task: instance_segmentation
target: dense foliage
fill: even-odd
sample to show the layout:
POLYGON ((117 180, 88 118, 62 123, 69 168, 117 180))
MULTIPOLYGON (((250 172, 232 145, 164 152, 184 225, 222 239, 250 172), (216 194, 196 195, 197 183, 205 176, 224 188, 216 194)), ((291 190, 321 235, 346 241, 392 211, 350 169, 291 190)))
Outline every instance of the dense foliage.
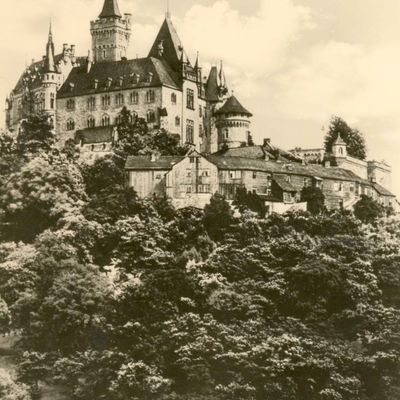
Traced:
POLYGON ((314 215, 323 212, 325 209, 325 197, 321 189, 317 187, 312 186, 308 187, 304 187, 301 192, 301 201, 307 202, 307 210, 314 215))
POLYGON ((366 225, 350 214, 337 212, 333 214, 300 212, 261 218, 246 207, 238 217, 223 196, 214 195, 205 210, 191 209, 174 210, 167 198, 141 200, 132 192, 125 190, 120 157, 110 157, 85 167, 66 157, 40 154, 26 161, 5 179, 11 181, 0 190, 3 207, 0 247, 0 321, 3 331, 18 332, 18 382, 0 371, 0 395, 8 399, 29 400, 29 395, 38 396, 44 385, 56 384, 70 400, 119 399, 225 400, 229 399, 336 400, 397 400, 400 390, 399 332, 400 322, 400 225, 398 221, 375 220, 374 225, 366 225))
POLYGON ((325 137, 325 150, 328 152, 332 152, 332 146, 340 134, 341 137, 347 145, 347 153, 352 156, 361 160, 365 160, 367 156, 367 150, 364 136, 358 129, 352 128, 341 118, 337 116, 333 116, 330 123, 329 130, 325 137))

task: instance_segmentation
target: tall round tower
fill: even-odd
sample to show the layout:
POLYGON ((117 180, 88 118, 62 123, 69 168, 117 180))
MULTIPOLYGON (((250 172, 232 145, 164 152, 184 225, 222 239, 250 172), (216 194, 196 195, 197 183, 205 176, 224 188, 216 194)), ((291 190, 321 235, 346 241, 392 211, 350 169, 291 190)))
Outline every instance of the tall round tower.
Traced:
POLYGON ((251 119, 252 115, 248 110, 243 107, 234 95, 233 95, 227 99, 223 106, 214 113, 216 120, 216 125, 218 132, 218 149, 220 149, 227 146, 228 148, 239 147, 244 144, 248 144, 251 136, 251 119))

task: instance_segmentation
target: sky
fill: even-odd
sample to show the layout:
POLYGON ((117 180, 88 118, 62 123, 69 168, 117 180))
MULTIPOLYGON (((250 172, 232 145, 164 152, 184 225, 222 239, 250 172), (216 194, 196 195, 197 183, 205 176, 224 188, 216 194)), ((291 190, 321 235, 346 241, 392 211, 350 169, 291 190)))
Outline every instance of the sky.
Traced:
MULTIPOLYGON (((198 50, 205 72, 223 60, 229 88, 254 115, 252 131, 256 142, 261 143, 263 138, 270 138, 274 144, 285 149, 319 147, 328 128, 331 116, 338 115, 365 134, 369 158, 388 162, 393 168, 393 191, 400 196, 400 81, 400 0, 168 0, 172 17, 186 51, 193 60, 198 50)), ((5 99, 25 67, 32 59, 39 60, 44 53, 50 18, 57 50, 61 50, 63 43, 76 44, 78 55, 86 55, 90 45, 89 22, 98 16, 104 0, 19 0, 9 1, 1 0, 0 49, 2 60, 0 64, 0 102, 5 99)), ((133 32, 129 53, 130 57, 147 55, 165 15, 167 0, 118 0, 121 12, 133 13, 133 32)), ((4 113, 0 114, 0 127, 4 124, 4 113)))

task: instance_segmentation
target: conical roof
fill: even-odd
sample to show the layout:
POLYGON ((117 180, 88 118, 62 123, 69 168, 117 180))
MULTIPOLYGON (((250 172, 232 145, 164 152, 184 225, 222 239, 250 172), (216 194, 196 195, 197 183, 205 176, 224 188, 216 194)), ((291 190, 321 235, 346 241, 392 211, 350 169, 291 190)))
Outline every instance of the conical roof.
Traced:
POLYGON ((104 18, 113 17, 122 18, 122 15, 119 9, 118 3, 117 0, 105 0, 101 14, 100 13, 99 18, 104 18))
POLYGON ((207 100, 213 102, 217 102, 221 99, 219 97, 218 76, 218 71, 216 66, 213 66, 210 71, 205 90, 207 100))
POLYGON ((55 58, 54 51, 54 47, 51 24, 50 23, 48 38, 48 40, 46 48, 46 55, 44 65, 44 72, 56 72, 55 58))
POLYGON ((216 115, 227 114, 244 114, 250 117, 253 115, 248 111, 248 110, 244 108, 234 95, 232 95, 224 104, 222 107, 215 112, 216 115))
POLYGON ((154 42, 149 54, 149 57, 160 58, 159 53, 159 44, 162 43, 163 45, 163 58, 173 70, 180 71, 181 67, 181 58, 188 59, 187 55, 184 54, 184 50, 180 39, 173 25, 169 15, 167 15, 154 42))

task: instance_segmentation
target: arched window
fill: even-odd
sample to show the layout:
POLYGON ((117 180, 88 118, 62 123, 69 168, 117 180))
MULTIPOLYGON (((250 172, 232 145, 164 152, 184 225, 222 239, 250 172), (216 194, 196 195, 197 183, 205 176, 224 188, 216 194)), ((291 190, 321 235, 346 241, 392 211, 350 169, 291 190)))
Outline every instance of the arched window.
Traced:
POLYGON ((115 124, 118 125, 120 125, 122 122, 122 116, 120 115, 118 115, 115 120, 115 124))
POLYGON ((176 104, 177 100, 177 97, 175 93, 172 93, 171 96, 171 102, 172 104, 176 104))
POLYGON ((87 127, 90 128, 94 128, 95 126, 95 118, 93 116, 89 116, 87 120, 87 127))
POLYGON ((75 128, 75 123, 73 119, 69 119, 66 124, 67 130, 70 131, 74 130, 75 128))
POLYGON ((110 124, 110 116, 106 114, 102 117, 101 124, 102 122, 102 126, 109 126, 110 124))
POLYGON ((150 110, 147 113, 147 122, 150 123, 154 123, 155 121, 155 115, 154 111, 150 110))
POLYGON ((102 97, 102 106, 105 107, 110 106, 111 100, 110 101, 110 96, 108 95, 106 95, 102 97))
POLYGON ((342 156, 343 152, 343 148, 340 147, 339 150, 339 154, 341 154, 342 156))

